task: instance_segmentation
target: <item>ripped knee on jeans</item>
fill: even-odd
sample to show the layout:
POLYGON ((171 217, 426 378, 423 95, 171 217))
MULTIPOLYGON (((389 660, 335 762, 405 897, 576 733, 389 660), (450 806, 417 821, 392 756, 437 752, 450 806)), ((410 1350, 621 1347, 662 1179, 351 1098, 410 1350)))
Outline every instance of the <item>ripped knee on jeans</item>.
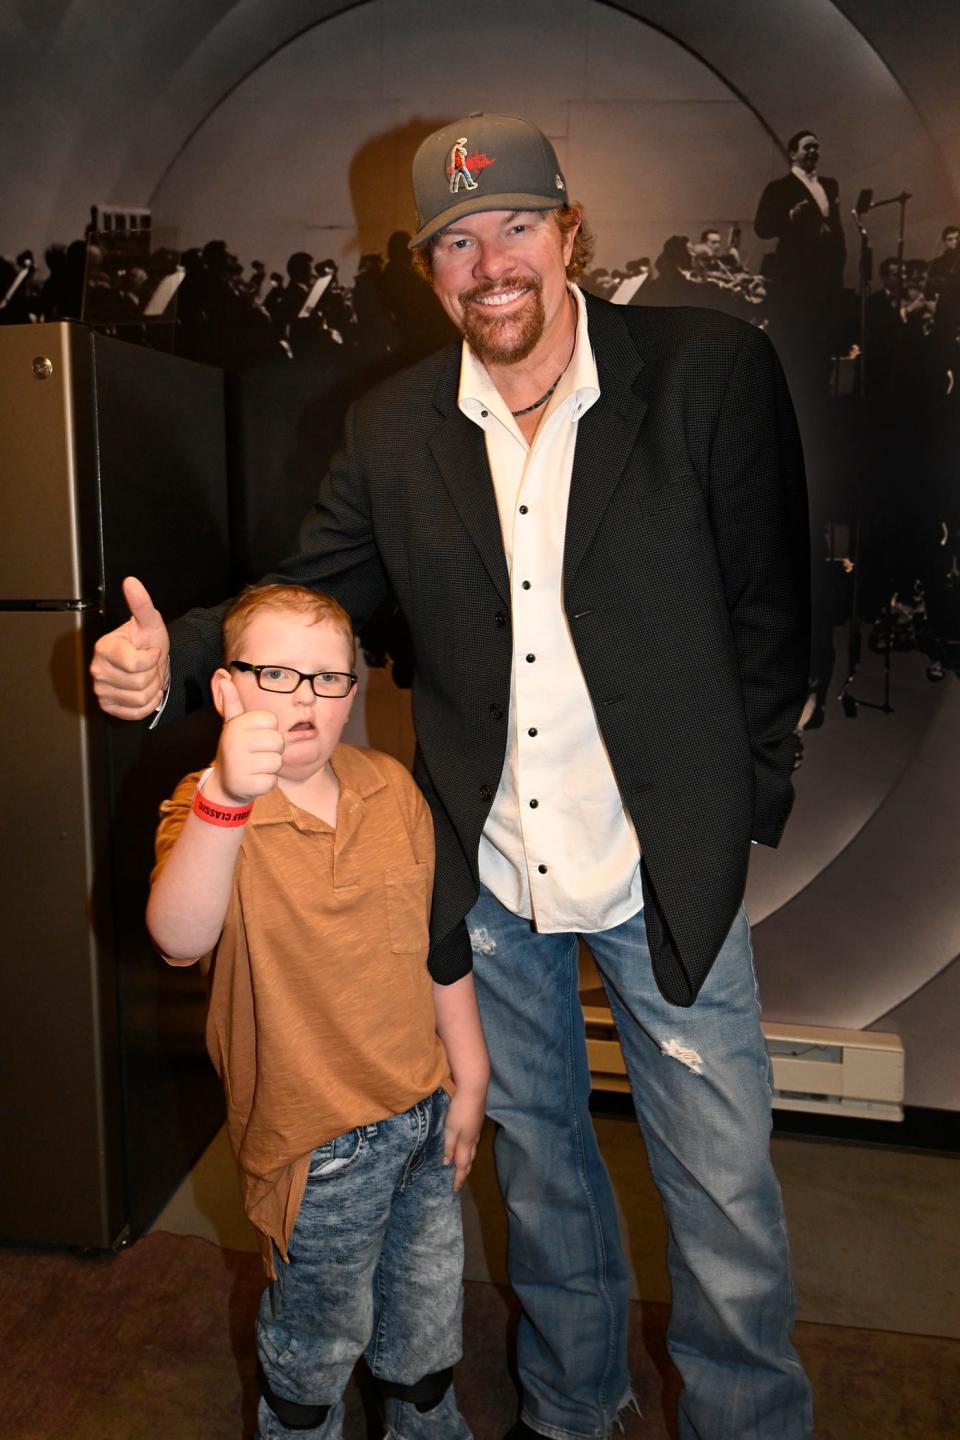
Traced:
POLYGON ((496 942, 485 927, 479 926, 468 931, 472 951, 476 954, 489 955, 495 954, 497 949, 496 942))
POLYGON ((693 1074, 701 1075, 703 1063, 701 1056, 695 1049, 683 1045, 679 1039, 673 1038, 661 1042, 660 1048, 662 1054, 677 1061, 689 1069, 693 1074))

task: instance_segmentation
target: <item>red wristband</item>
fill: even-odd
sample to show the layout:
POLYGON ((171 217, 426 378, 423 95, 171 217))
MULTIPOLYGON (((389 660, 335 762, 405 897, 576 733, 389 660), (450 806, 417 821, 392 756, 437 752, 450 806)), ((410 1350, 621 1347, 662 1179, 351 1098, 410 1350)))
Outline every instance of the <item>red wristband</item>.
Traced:
POLYGON ((206 823, 225 828, 236 828, 246 824, 252 812, 252 802, 241 806, 233 806, 222 804, 214 804, 204 797, 198 787, 195 793, 193 803, 193 813, 206 823))

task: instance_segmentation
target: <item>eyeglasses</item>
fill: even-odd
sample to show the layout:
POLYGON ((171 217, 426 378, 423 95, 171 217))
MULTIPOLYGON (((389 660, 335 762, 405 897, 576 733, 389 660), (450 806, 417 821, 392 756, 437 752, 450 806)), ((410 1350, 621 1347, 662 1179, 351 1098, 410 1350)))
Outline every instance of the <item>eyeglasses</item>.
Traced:
POLYGON ((358 676, 352 672, 338 672, 326 671, 306 673, 287 667, 271 665, 254 665, 247 662, 232 661, 229 667, 255 676, 259 688, 270 693, 294 693, 304 681, 308 681, 315 695, 321 698, 345 698, 357 682, 358 676))

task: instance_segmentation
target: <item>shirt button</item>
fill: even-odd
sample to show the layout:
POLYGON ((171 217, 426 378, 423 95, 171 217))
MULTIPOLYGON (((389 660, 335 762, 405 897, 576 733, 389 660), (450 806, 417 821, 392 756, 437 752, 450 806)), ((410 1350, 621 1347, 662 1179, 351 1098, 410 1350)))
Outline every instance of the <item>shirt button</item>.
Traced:
POLYGON ((536 658, 533 653, 528 653, 525 658, 528 663, 534 663, 536 658))
POLYGON ((538 865, 538 870, 540 874, 544 874, 548 873, 548 867, 543 864, 538 865))
POLYGON ((485 802, 490 802, 493 798, 494 793, 491 787, 485 784, 480 788, 479 795, 481 800, 485 802))
POLYGON ((489 413, 486 409, 482 409, 480 413, 481 418, 487 418, 489 413))
POLYGON ((494 616, 494 620, 497 627, 504 627, 506 624, 506 617, 502 611, 498 611, 494 616))
POLYGON ((532 737, 536 737, 538 733, 537 727, 532 727, 528 729, 528 736, 532 737))
POLYGON ((489 707, 489 716, 495 720, 499 720, 503 715, 502 707, 496 703, 492 703, 489 707))
POLYGON ((527 580, 522 581, 522 588, 525 590, 529 590, 531 587, 531 583, 527 580))
POLYGON ((538 804, 539 804, 538 800, 534 798, 529 801, 530 808, 538 808, 538 804))
POLYGON ((524 515, 528 513, 528 507, 524 504, 519 505, 519 513, 524 515))

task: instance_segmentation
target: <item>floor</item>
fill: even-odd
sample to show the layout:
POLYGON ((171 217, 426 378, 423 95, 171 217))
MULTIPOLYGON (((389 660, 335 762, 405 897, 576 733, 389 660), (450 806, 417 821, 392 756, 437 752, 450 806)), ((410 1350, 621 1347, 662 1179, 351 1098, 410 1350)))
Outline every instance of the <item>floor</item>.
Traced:
MULTIPOLYGON (((774 1136, 773 1157, 784 1195, 792 1244, 799 1319, 817 1323, 960 1339, 960 1157, 878 1146, 774 1136)), ((635 1278, 635 1294, 653 1302, 670 1299, 664 1259, 666 1234, 659 1199, 651 1181, 641 1140, 630 1118, 605 1114, 596 1120, 601 1146, 617 1192, 635 1278)), ((256 1249, 253 1233, 240 1208, 235 1173, 225 1131, 221 1131, 155 1222, 154 1229, 208 1238, 229 1249, 256 1249)), ((491 1133, 487 1128, 465 1196, 466 1277, 471 1280, 505 1281, 505 1222, 493 1171, 491 1133)))

